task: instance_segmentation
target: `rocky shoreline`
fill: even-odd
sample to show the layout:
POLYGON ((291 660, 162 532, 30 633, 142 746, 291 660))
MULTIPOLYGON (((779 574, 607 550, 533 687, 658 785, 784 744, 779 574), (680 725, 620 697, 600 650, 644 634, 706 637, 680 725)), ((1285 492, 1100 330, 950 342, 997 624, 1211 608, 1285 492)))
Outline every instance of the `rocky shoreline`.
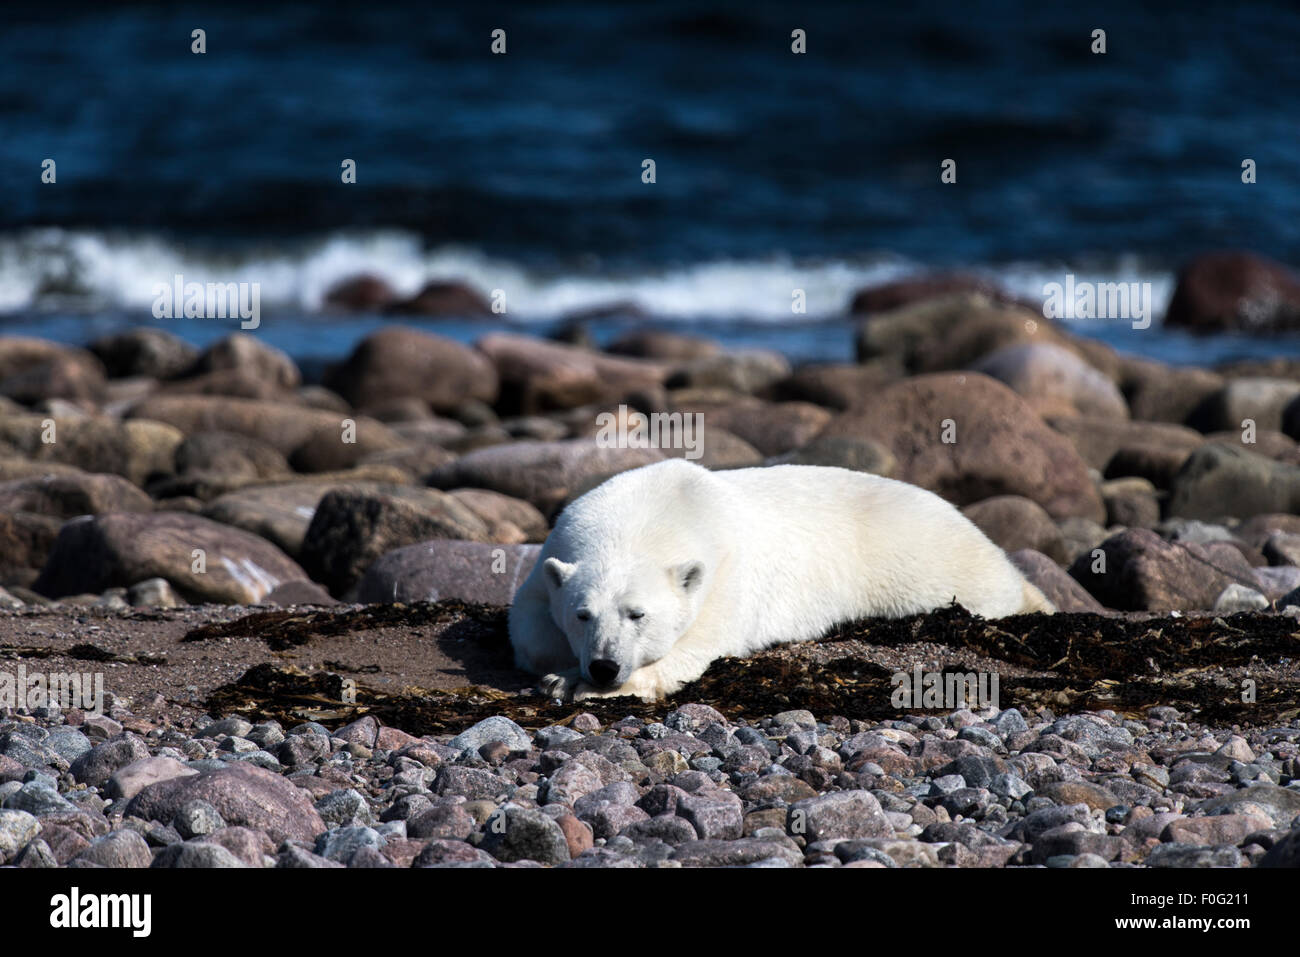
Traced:
MULTIPOLYGON (((411 326, 383 326, 312 384, 289 356, 239 332, 201 351, 152 326, 73 348, 31 337, 0 338, 0 670, 106 671, 106 713, 0 705, 0 863, 22 866, 388 866, 475 865, 1244 866, 1297 863, 1300 723, 1293 707, 1300 581, 1300 360, 1236 363, 1213 369, 1164 366, 1077 336, 982 282, 943 276, 862 291, 856 363, 793 364, 768 350, 725 351, 707 339, 645 329, 597 350, 576 323, 561 341, 492 332, 470 347, 411 326), (923 485, 960 506, 1064 612, 1051 627, 1028 621, 998 633, 944 611, 903 626, 869 626, 799 650, 721 666, 687 697, 666 704, 556 713, 501 659, 499 618, 561 507, 610 475, 675 454, 718 469, 788 462, 857 468, 923 485), (977 671, 998 673, 1016 706, 884 716, 889 672, 964 661, 977 671), (651 415, 700 420, 699 442, 660 448, 606 440, 602 420, 623 436, 651 415), (709 689, 743 671, 787 690, 732 709, 709 689)), ((1192 329, 1289 327, 1300 297, 1269 264, 1243 258, 1192 263, 1180 279, 1168 320, 1192 329)), ((478 292, 443 283, 398 312, 411 321, 464 310, 478 292)))

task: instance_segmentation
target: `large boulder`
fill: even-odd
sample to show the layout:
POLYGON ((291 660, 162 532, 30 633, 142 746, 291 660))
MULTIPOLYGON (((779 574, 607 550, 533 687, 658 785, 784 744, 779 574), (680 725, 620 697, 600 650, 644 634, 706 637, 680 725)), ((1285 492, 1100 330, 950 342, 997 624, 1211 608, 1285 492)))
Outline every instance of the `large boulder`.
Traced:
POLYGON ((697 411, 702 415, 703 431, 707 433, 710 427, 716 427, 736 435, 765 456, 778 455, 800 447, 814 438, 833 417, 831 412, 819 406, 804 402, 765 403, 758 400, 748 400, 743 402, 717 407, 693 409, 688 405, 681 408, 687 415, 697 411))
POLYGON ((740 393, 757 393, 790 375, 791 367, 788 359, 780 353, 759 349, 746 349, 682 363, 665 381, 670 388, 728 389, 740 393))
POLYGON ((296 560, 300 558, 303 539, 315 513, 316 507, 322 497, 333 488, 340 487, 336 483, 301 481, 241 488, 215 498, 204 507, 202 515, 216 522, 242 529, 266 539, 296 560))
POLYGON ((668 361, 689 361, 717 355, 721 352, 721 346, 713 340, 663 330, 647 329, 635 329, 624 333, 607 346, 607 351, 612 354, 638 358, 668 361))
POLYGON ((1194 543, 1166 541, 1148 529, 1128 529, 1105 540, 1099 547, 1103 555, 1081 554, 1070 567, 1070 574, 1101 603, 1111 608, 1133 611, 1162 611, 1210 609, 1224 589, 1233 583, 1255 588, 1256 581, 1249 564, 1233 548, 1217 549, 1212 553, 1205 547, 1194 543))
POLYGON ((655 449, 604 447, 592 438, 549 442, 524 441, 478 449, 434 470, 427 478, 428 485, 445 489, 468 487, 486 488, 530 502, 545 515, 549 515, 574 489, 595 477, 606 476, 663 460, 665 454, 655 449))
POLYGON ((467 400, 494 403, 498 394, 498 377, 492 363, 476 350, 446 338, 399 326, 381 328, 360 341, 346 360, 329 371, 324 384, 345 398, 355 407, 376 405, 395 398, 412 397, 421 399, 435 410, 451 410, 467 400))
POLYGON ((144 492, 123 478, 114 474, 65 473, 0 482, 0 514, 26 512, 65 518, 111 512, 148 512, 153 510, 153 502, 144 492))
POLYGON ((0 416, 0 443, 7 442, 31 462, 65 464, 90 472, 118 474, 141 487, 151 476, 173 472, 175 451, 184 437, 176 428, 158 421, 147 420, 143 417, 123 422, 101 417, 70 418, 24 414, 0 416))
POLYGON ((222 431, 250 437, 270 446, 292 462, 296 457, 303 460, 302 465, 316 471, 349 467, 369 452, 401 446, 403 441, 380 422, 361 416, 353 416, 281 402, 206 395, 162 395, 149 397, 131 408, 128 421, 147 419, 168 423, 187 435, 208 431, 222 431))
POLYGON ((327 290, 323 297, 323 305, 329 308, 357 312, 378 312, 397 300, 397 294, 384 278, 370 274, 359 274, 338 281, 327 290))
POLYGON ((478 349, 492 361, 499 375, 502 391, 502 405, 507 409, 527 414, 554 409, 564 409, 617 399, 634 390, 662 385, 672 368, 668 363, 609 355, 587 349, 509 333, 493 333, 477 342, 478 349))
POLYGON ((1022 549, 1010 553, 1008 557, 1029 582, 1041 591, 1060 613, 1103 613, 1107 610, 1055 561, 1038 551, 1031 549, 1022 549))
POLYGON ((549 529, 545 516, 528 502, 485 489, 466 488, 452 490, 450 494, 480 517, 487 526, 489 541, 512 544, 544 541, 549 529))
POLYGON ((483 542, 488 540, 488 527, 475 512, 452 496, 436 489, 395 486, 382 486, 374 489, 338 489, 327 492, 320 501, 304 537, 301 558, 312 579, 325 585, 336 595, 341 595, 357 582, 368 566, 381 555, 395 548, 437 538, 460 539, 483 542))
POLYGON ((284 352, 244 333, 234 333, 221 339, 204 349, 188 372, 189 375, 201 375, 229 370, 242 370, 251 376, 271 383, 282 390, 294 390, 302 383, 301 374, 293 360, 284 352))
POLYGON ((451 280, 433 280, 426 283, 413 297, 390 304, 388 311, 394 314, 460 318, 485 318, 492 315, 491 304, 479 291, 463 282, 451 280))
POLYGON ((501 545, 452 540, 434 540, 389 551, 371 564, 357 587, 356 600, 365 603, 431 601, 451 599, 495 605, 509 605, 517 589, 531 570, 540 551, 540 545, 501 545))
POLYGON ((954 272, 917 275, 865 287, 855 293, 850 303, 849 312, 854 315, 867 315, 892 311, 914 303, 959 294, 977 293, 991 300, 1007 301, 1009 297, 991 280, 970 274, 954 272))
POLYGON ((1300 511, 1300 466, 1277 462, 1233 445, 1208 443, 1190 454, 1172 480, 1167 514, 1186 518, 1215 519, 1224 517, 1247 518, 1258 514, 1300 511))
MULTIPOLYGON (((1063 416, 1048 419, 1052 428, 1067 438, 1090 467, 1106 473, 1113 457, 1122 449, 1138 448, 1167 450, 1179 463, 1204 442, 1204 437, 1194 429, 1163 423, 1120 421, 1106 418, 1063 416)), ((1164 486, 1149 475, 1142 475, 1151 479, 1159 488, 1164 486)))
POLYGON ((1247 252, 1229 251, 1203 255, 1189 262, 1181 271, 1165 317, 1165 324, 1172 328, 1183 328, 1200 333, 1232 331, 1265 334, 1300 329, 1300 277, 1281 264, 1247 252))
POLYGON ((1253 421, 1256 431, 1281 430, 1283 423, 1283 413, 1290 402, 1300 396, 1300 382, 1287 379, 1260 377, 1244 377, 1230 380, 1220 389, 1204 398, 1188 417, 1187 424, 1205 433, 1229 430, 1240 433, 1248 419, 1253 421))
POLYGON ((63 525, 46 564, 33 587, 38 592, 53 598, 126 586, 152 578, 164 578, 189 601, 255 604, 282 582, 307 578, 302 569, 273 545, 260 537, 189 514, 174 512, 118 513, 75 519, 63 525))
POLYGON ((0 337, 0 395, 28 405, 48 399, 58 398, 94 402, 103 397, 105 385, 105 370, 99 359, 88 351, 37 338, 21 337, 0 337))
POLYGON ((879 358, 862 363, 821 363, 802 366, 788 377, 773 384, 768 391, 771 397, 777 400, 810 402, 829 408, 842 411, 870 400, 875 393, 903 377, 901 363, 895 363, 888 358, 879 358))
POLYGON ((871 438, 882 443, 898 459, 900 479, 929 489, 960 506, 998 495, 1020 495, 1036 501, 1053 517, 1081 516, 1100 521, 1105 517, 1104 507, 1082 460, 1066 439, 1049 428, 1020 397, 998 381, 977 373, 921 375, 883 389, 868 405, 839 414, 822 433, 821 437, 871 438))
POLYGON ((1122 393, 1112 380, 1087 363, 1072 351, 1051 343, 1021 343, 1004 347, 981 358, 971 367, 1004 383, 1039 410, 1070 408, 1080 415, 1127 420, 1129 412, 1122 393))
POLYGON ((192 367, 199 351, 174 334, 161 329, 143 327, 102 337, 91 343, 88 348, 103 362, 109 376, 113 378, 142 377, 164 380, 181 374, 192 367))
POLYGON ((957 294, 924 301, 872 316, 859 325, 856 340, 856 354, 860 362, 889 356, 900 361, 904 370, 911 374, 967 368, 983 356, 1008 345, 1023 343, 1053 343, 1064 346, 1068 341, 1054 324, 1042 316, 1021 306, 994 302, 981 294, 957 294))
POLYGON ((1032 549, 1047 555, 1056 562, 1064 562, 1067 556, 1062 533, 1049 514, 1037 503, 1021 496, 1006 495, 991 497, 964 507, 961 511, 969 519, 996 544, 1008 553, 1024 549, 1032 549))
POLYGON ((1180 367, 1134 356, 1124 355, 1118 358, 1119 368, 1118 383, 1128 403, 1132 419, 1180 424, 1185 423, 1192 412, 1204 399, 1222 387, 1225 380, 1220 374, 1194 366, 1180 367))
POLYGON ((29 586, 46 562, 56 540, 62 521, 54 516, 23 512, 10 512, 0 509, 0 586, 16 585, 29 586))
POLYGON ((236 433, 213 430, 188 435, 176 450, 175 467, 178 477, 199 480, 230 488, 261 481, 286 478, 292 471, 284 455, 272 446, 258 439, 236 433))

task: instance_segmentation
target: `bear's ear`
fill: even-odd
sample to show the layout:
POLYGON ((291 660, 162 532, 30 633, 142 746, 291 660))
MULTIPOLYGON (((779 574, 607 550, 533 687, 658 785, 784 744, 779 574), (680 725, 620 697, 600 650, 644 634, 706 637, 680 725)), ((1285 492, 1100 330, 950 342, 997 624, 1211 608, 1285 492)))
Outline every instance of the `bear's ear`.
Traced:
POLYGON ((703 562, 696 560, 683 563, 674 567, 669 570, 670 575, 675 584, 683 590, 686 594, 690 594, 702 584, 705 570, 703 562))
POLYGON ((546 579, 552 588, 560 589, 575 570, 576 566, 553 557, 545 561, 543 568, 546 579))

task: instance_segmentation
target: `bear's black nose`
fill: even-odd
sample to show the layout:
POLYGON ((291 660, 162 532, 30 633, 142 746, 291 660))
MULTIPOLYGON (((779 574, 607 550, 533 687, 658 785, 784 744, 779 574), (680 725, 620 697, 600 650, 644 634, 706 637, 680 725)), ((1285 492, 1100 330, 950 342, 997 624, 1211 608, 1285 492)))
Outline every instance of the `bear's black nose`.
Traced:
POLYGON ((594 683, 604 686, 612 684, 617 677, 619 669, 616 662, 606 659, 592 661, 589 667, 590 675, 594 683))

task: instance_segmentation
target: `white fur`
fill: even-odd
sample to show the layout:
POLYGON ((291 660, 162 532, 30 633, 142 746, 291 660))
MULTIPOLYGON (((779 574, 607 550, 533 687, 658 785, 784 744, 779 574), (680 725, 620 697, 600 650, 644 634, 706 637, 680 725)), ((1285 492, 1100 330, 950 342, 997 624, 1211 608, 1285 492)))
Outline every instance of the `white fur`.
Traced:
POLYGON ((836 624, 863 617, 899 617, 943 607, 954 600, 986 619, 1053 608, 997 547, 952 505, 930 492, 902 482, 838 468, 787 465, 714 472, 677 458, 617 475, 567 506, 510 608, 510 635, 518 666, 543 677, 541 688, 556 697, 634 695, 651 700, 671 693, 702 674, 716 657, 747 655, 777 644, 818 638, 836 624), (591 663, 599 659, 617 664, 617 679, 599 689, 592 681, 591 663))

